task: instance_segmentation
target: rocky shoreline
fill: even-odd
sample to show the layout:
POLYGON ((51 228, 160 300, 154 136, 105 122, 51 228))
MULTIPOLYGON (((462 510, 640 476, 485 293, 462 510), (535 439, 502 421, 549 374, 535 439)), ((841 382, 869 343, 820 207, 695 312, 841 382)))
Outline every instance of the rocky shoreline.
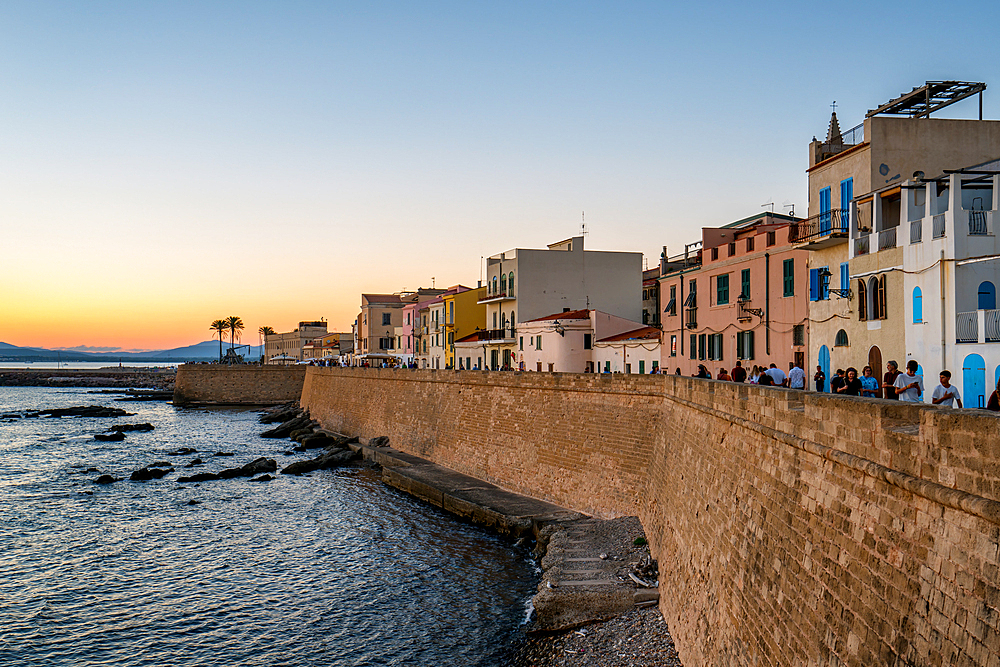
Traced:
POLYGON ((95 370, 69 370, 35 369, 0 370, 0 387, 34 386, 39 387, 76 387, 99 388, 146 389, 167 392, 173 392, 176 370, 172 368, 161 368, 109 367, 95 370))

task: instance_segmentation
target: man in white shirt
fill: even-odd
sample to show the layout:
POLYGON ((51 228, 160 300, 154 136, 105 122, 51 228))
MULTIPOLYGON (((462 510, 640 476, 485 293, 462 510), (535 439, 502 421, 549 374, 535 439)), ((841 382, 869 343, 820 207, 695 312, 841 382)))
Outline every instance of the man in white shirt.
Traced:
POLYGON ((937 386, 932 394, 932 403, 936 405, 943 405, 949 407, 953 407, 954 401, 957 401, 959 409, 963 407, 961 398, 958 389, 950 384, 951 373, 947 369, 940 372, 940 384, 937 386))
POLYGON ((772 379, 774 383, 774 386, 783 386, 786 377, 784 372, 773 363, 771 363, 769 368, 766 372, 772 379))
POLYGON ((805 389, 805 373, 803 369, 796 365, 790 363, 790 369, 788 375, 788 386, 793 389, 805 389))
POLYGON ((907 371, 899 375, 896 379, 894 385, 895 392, 901 401, 916 402, 922 402, 923 386, 923 380, 922 376, 916 374, 918 367, 916 360, 909 360, 906 365, 907 371))

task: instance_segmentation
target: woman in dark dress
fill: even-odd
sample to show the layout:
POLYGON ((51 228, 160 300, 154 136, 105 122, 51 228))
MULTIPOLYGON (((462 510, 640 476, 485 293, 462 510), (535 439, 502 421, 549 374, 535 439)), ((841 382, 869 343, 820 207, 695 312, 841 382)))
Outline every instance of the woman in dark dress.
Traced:
POLYGON ((837 392, 844 395, 860 396, 862 385, 861 381, 858 377, 857 370, 853 367, 849 367, 846 372, 846 379, 844 385, 838 388, 837 392))

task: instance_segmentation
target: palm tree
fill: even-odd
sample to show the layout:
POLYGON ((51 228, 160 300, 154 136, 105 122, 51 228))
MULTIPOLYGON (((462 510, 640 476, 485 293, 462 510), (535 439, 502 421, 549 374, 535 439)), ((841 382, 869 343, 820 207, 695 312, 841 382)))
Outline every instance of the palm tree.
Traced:
POLYGON ((220 354, 219 359, 221 364, 222 358, 222 348, 223 334, 228 327, 227 321, 220 319, 212 322, 210 329, 214 331, 218 334, 220 343, 220 354))
POLYGON ((259 336, 261 357, 263 361, 265 354, 264 345, 266 342, 266 337, 269 335, 274 335, 275 333, 272 327, 268 326, 263 326, 258 329, 259 336))
POLYGON ((238 335, 237 332, 242 332, 244 325, 241 318, 237 316, 229 316, 225 321, 227 328, 229 328, 231 333, 231 344, 230 349, 232 350, 235 344, 235 341, 238 335))

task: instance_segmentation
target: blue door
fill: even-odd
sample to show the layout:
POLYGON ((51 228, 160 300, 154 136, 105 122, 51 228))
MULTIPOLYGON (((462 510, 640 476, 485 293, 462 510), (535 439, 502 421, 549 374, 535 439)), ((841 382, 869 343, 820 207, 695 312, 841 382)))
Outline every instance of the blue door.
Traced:
POLYGON ((828 186, 820 191, 820 233, 828 233, 831 229, 831 191, 828 186))
POLYGON ((828 393, 830 390, 830 382, 831 378, 830 373, 830 353, 828 348, 825 345, 820 348, 818 362, 827 379, 826 380, 823 391, 828 393))
POLYGON ((983 310, 992 310, 996 309, 996 290, 994 284, 988 280, 980 284, 978 292, 978 309, 983 310))
POLYGON ((986 387, 985 364, 982 356, 975 354, 969 354, 963 362, 963 382, 962 397, 964 406, 970 408, 985 407, 986 395, 985 391, 986 387))

